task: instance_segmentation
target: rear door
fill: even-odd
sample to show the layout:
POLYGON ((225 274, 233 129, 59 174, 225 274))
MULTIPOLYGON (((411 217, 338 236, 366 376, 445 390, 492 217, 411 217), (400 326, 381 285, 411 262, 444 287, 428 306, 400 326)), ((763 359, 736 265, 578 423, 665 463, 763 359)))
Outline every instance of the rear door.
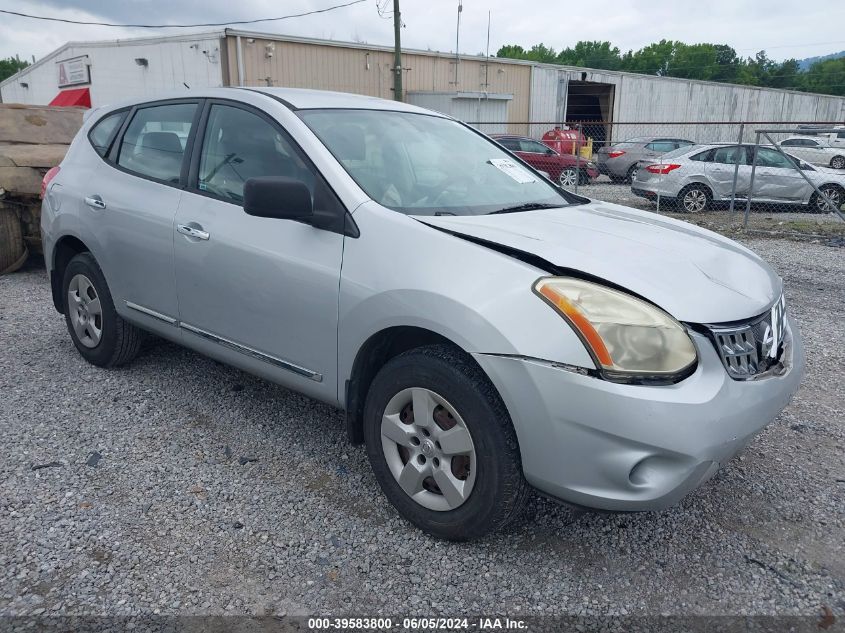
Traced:
POLYGON ((153 328, 175 323, 178 313, 173 264, 173 223, 187 173, 190 137, 199 112, 199 100, 177 100, 146 104, 133 108, 99 170, 85 185, 85 211, 93 225, 103 252, 97 254, 113 295, 117 310, 153 328))
POLYGON ((705 166, 705 173, 710 184, 716 199, 730 198, 733 192, 734 178, 736 174, 736 189, 737 197, 746 197, 749 188, 751 167, 747 147, 736 145, 732 146, 720 147, 710 151, 706 157, 705 166))

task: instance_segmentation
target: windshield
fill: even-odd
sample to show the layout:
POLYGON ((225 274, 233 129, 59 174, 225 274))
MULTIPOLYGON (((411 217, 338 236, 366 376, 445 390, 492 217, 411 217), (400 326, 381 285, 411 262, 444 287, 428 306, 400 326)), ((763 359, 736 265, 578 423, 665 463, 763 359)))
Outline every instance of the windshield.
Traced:
POLYGON ((379 204, 394 210, 413 215, 473 215, 567 205, 571 202, 548 181, 525 166, 495 143, 450 119, 422 114, 390 111, 329 109, 325 110, 302 110, 297 113, 366 193, 379 204))

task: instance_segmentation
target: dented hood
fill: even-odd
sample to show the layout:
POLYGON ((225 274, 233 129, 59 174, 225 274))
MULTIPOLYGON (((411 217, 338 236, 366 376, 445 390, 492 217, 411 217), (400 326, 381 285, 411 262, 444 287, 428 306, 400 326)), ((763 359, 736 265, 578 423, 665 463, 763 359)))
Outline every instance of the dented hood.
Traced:
POLYGON ((717 323, 745 319, 763 313, 781 293, 782 282, 772 268, 751 251, 733 241, 685 222, 608 203, 592 201, 586 204, 554 209, 479 216, 416 216, 417 220, 442 230, 539 257, 556 267, 578 271, 626 288, 658 305, 679 320, 694 323, 717 323))

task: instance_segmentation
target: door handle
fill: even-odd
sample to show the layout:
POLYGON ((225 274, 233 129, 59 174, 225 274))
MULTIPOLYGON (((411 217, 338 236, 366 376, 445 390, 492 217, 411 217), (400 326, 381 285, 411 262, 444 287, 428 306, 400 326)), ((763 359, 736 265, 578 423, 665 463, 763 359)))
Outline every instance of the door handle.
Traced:
POLYGON ((210 234, 207 232, 188 225, 180 224, 177 227, 177 232, 187 236, 202 240, 209 240, 210 234))
POLYGON ((93 208, 102 209, 106 209, 106 204, 99 195, 95 194, 84 198, 84 202, 89 206, 93 208))

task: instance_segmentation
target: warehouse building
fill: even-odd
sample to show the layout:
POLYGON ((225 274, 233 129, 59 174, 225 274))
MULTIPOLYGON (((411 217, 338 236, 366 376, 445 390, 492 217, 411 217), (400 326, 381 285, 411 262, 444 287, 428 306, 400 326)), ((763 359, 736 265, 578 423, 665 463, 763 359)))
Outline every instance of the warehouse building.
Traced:
MULTIPOLYGON (((484 131, 535 134, 556 122, 601 121, 607 129, 598 133, 610 140, 616 134, 613 122, 809 121, 838 122, 845 120, 845 98, 840 97, 637 74, 539 64, 526 61, 404 49, 402 59, 405 100, 479 125, 484 131)), ((96 106, 130 97, 151 96, 167 91, 216 86, 288 86, 342 91, 393 98, 393 52, 392 47, 294 37, 228 29, 196 34, 67 44, 0 84, 2 102, 96 106)))

